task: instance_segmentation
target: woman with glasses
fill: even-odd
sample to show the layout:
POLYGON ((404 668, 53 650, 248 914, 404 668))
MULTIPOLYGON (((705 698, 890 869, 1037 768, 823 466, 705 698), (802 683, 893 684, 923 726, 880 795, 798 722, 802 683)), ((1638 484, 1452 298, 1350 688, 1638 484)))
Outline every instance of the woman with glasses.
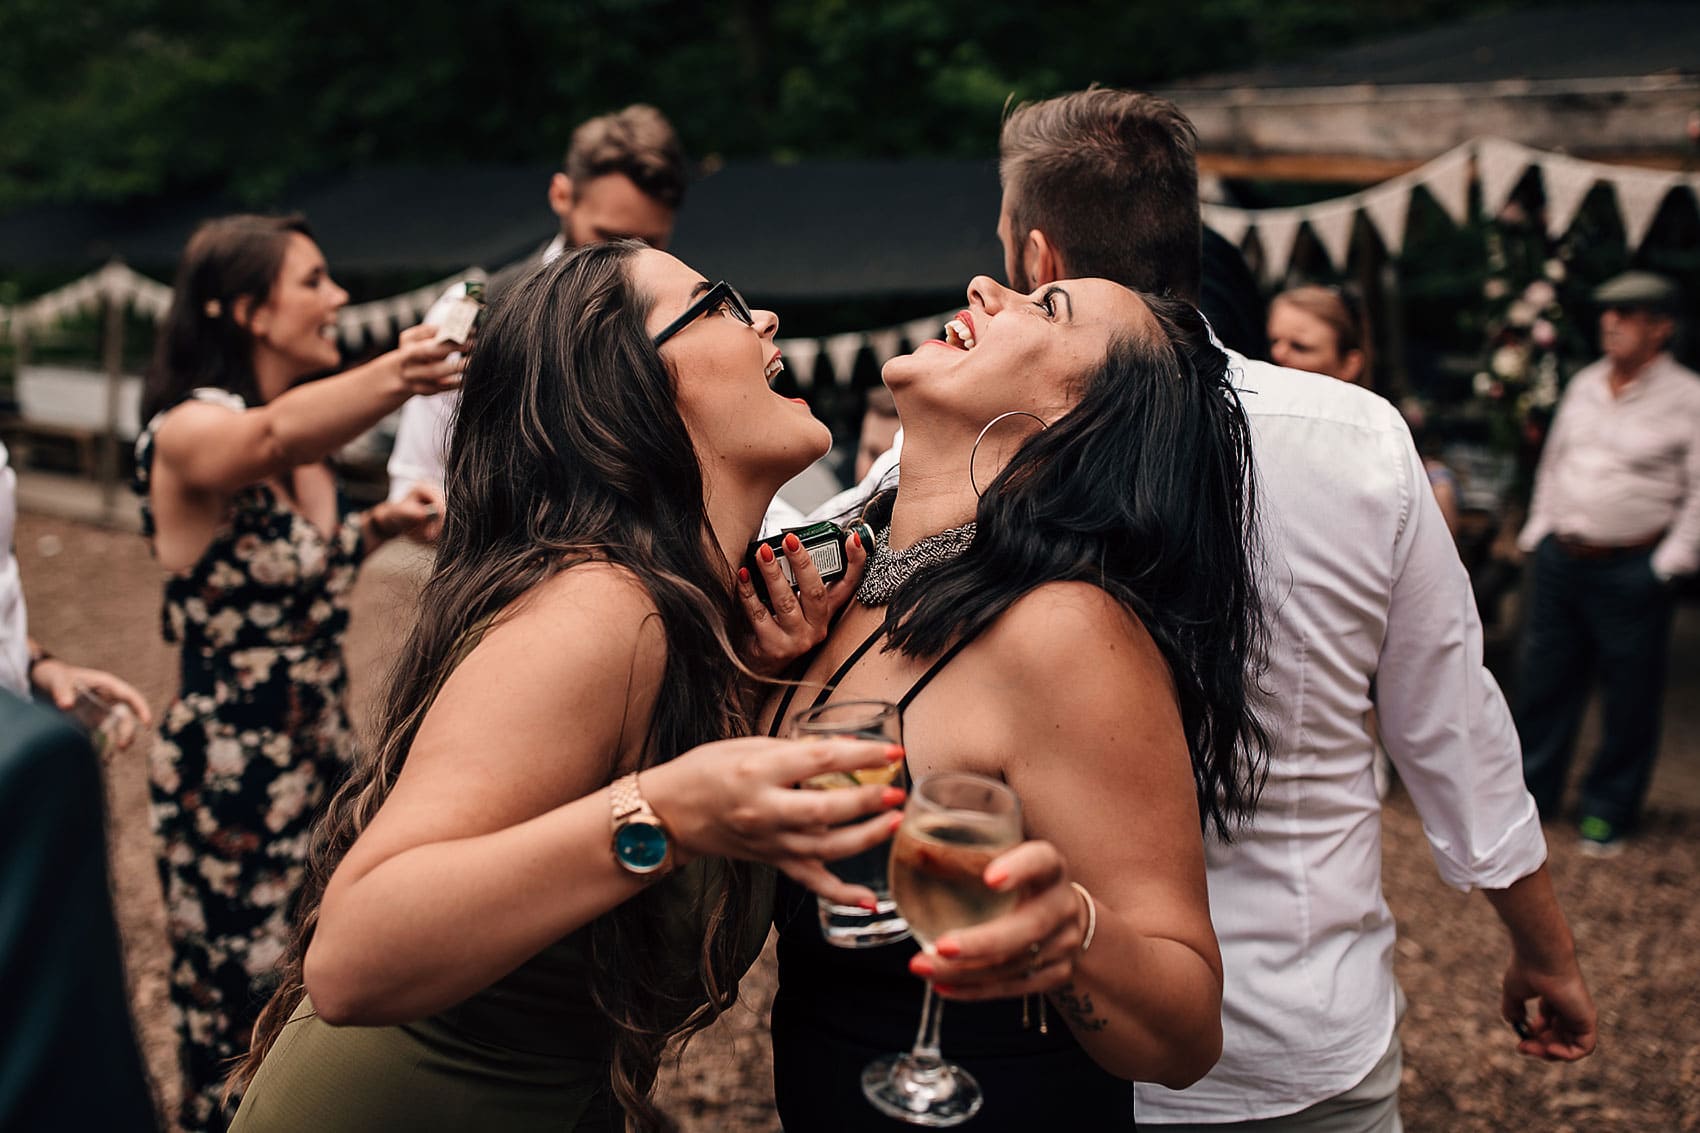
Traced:
POLYGON ((888 766, 901 749, 848 739, 796 743, 749 736, 746 655, 796 655, 819 639, 855 575, 827 589, 800 546, 785 549, 800 586, 794 595, 770 555, 757 560, 773 598, 770 612, 739 563, 775 490, 830 447, 829 431, 802 404, 774 393, 776 318, 661 252, 625 241, 579 249, 517 283, 494 308, 469 359, 447 462, 448 513, 416 624, 391 680, 376 758, 356 769, 322 826, 283 989, 269 1003, 238 1081, 246 1084, 237 1130, 600 1130, 669 1127, 649 1097, 665 1044, 700 1030, 731 1004, 767 933, 773 880, 763 861, 836 901, 872 900, 870 892, 840 884, 820 863, 884 841, 902 792, 880 787, 801 793, 790 786, 816 773, 888 766))

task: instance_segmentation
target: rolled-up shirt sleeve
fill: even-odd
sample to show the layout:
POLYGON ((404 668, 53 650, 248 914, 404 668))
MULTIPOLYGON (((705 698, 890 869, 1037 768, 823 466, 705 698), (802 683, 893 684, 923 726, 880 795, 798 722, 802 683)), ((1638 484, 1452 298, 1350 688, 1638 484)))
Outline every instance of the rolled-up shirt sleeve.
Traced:
MULTIPOLYGON (((401 408, 395 441, 386 467, 390 482, 388 499, 393 502, 404 498, 415 483, 423 483, 441 492, 445 474, 447 442, 454 412, 460 395, 458 390, 411 398, 401 408)), ((424 323, 436 324, 443 318, 451 304, 466 294, 466 284, 456 282, 426 312, 424 323)))
POLYGON ((1427 483, 1421 460, 1406 430, 1388 434, 1409 500, 1395 550, 1392 598, 1376 676, 1376 697, 1382 741, 1417 808, 1443 881, 1459 890, 1505 888, 1540 867, 1547 854, 1536 806, 1524 785, 1519 741, 1504 695, 1482 661, 1482 630, 1470 582, 1427 483))
POLYGON ((1686 403, 1689 440, 1681 467, 1684 494, 1668 533, 1653 553, 1651 566, 1655 572, 1666 579, 1695 573, 1700 567, 1700 391, 1688 389, 1686 403))

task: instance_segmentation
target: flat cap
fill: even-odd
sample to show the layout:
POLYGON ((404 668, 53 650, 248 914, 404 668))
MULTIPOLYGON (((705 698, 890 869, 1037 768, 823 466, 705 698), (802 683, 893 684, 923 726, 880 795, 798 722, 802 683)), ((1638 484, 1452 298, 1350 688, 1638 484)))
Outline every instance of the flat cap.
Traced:
POLYGON ((1606 281, 1593 291, 1594 302, 1602 306, 1657 310, 1674 313, 1678 306, 1679 294, 1676 284, 1666 277, 1646 271, 1628 271, 1606 281))

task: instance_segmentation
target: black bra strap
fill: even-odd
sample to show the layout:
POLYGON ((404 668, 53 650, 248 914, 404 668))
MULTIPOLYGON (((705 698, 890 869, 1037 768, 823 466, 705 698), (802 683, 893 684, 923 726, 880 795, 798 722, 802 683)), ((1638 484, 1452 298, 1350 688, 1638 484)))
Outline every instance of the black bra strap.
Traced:
POLYGON ((922 674, 898 703, 900 711, 907 710, 916 697, 922 692, 946 665, 975 639, 971 636, 967 636, 958 640, 936 659, 932 665, 922 674))

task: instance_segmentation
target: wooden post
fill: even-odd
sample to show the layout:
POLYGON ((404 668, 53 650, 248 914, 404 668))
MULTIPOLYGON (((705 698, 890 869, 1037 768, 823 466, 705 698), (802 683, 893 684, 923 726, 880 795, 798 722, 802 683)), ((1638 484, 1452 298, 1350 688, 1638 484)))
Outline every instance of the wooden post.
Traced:
POLYGON ((124 306, 119 296, 109 290, 105 297, 105 323, 103 339, 103 367, 107 378, 106 401, 106 428, 101 440, 98 462, 103 519, 109 525, 115 521, 118 496, 118 438, 120 419, 120 394, 123 362, 124 306))

